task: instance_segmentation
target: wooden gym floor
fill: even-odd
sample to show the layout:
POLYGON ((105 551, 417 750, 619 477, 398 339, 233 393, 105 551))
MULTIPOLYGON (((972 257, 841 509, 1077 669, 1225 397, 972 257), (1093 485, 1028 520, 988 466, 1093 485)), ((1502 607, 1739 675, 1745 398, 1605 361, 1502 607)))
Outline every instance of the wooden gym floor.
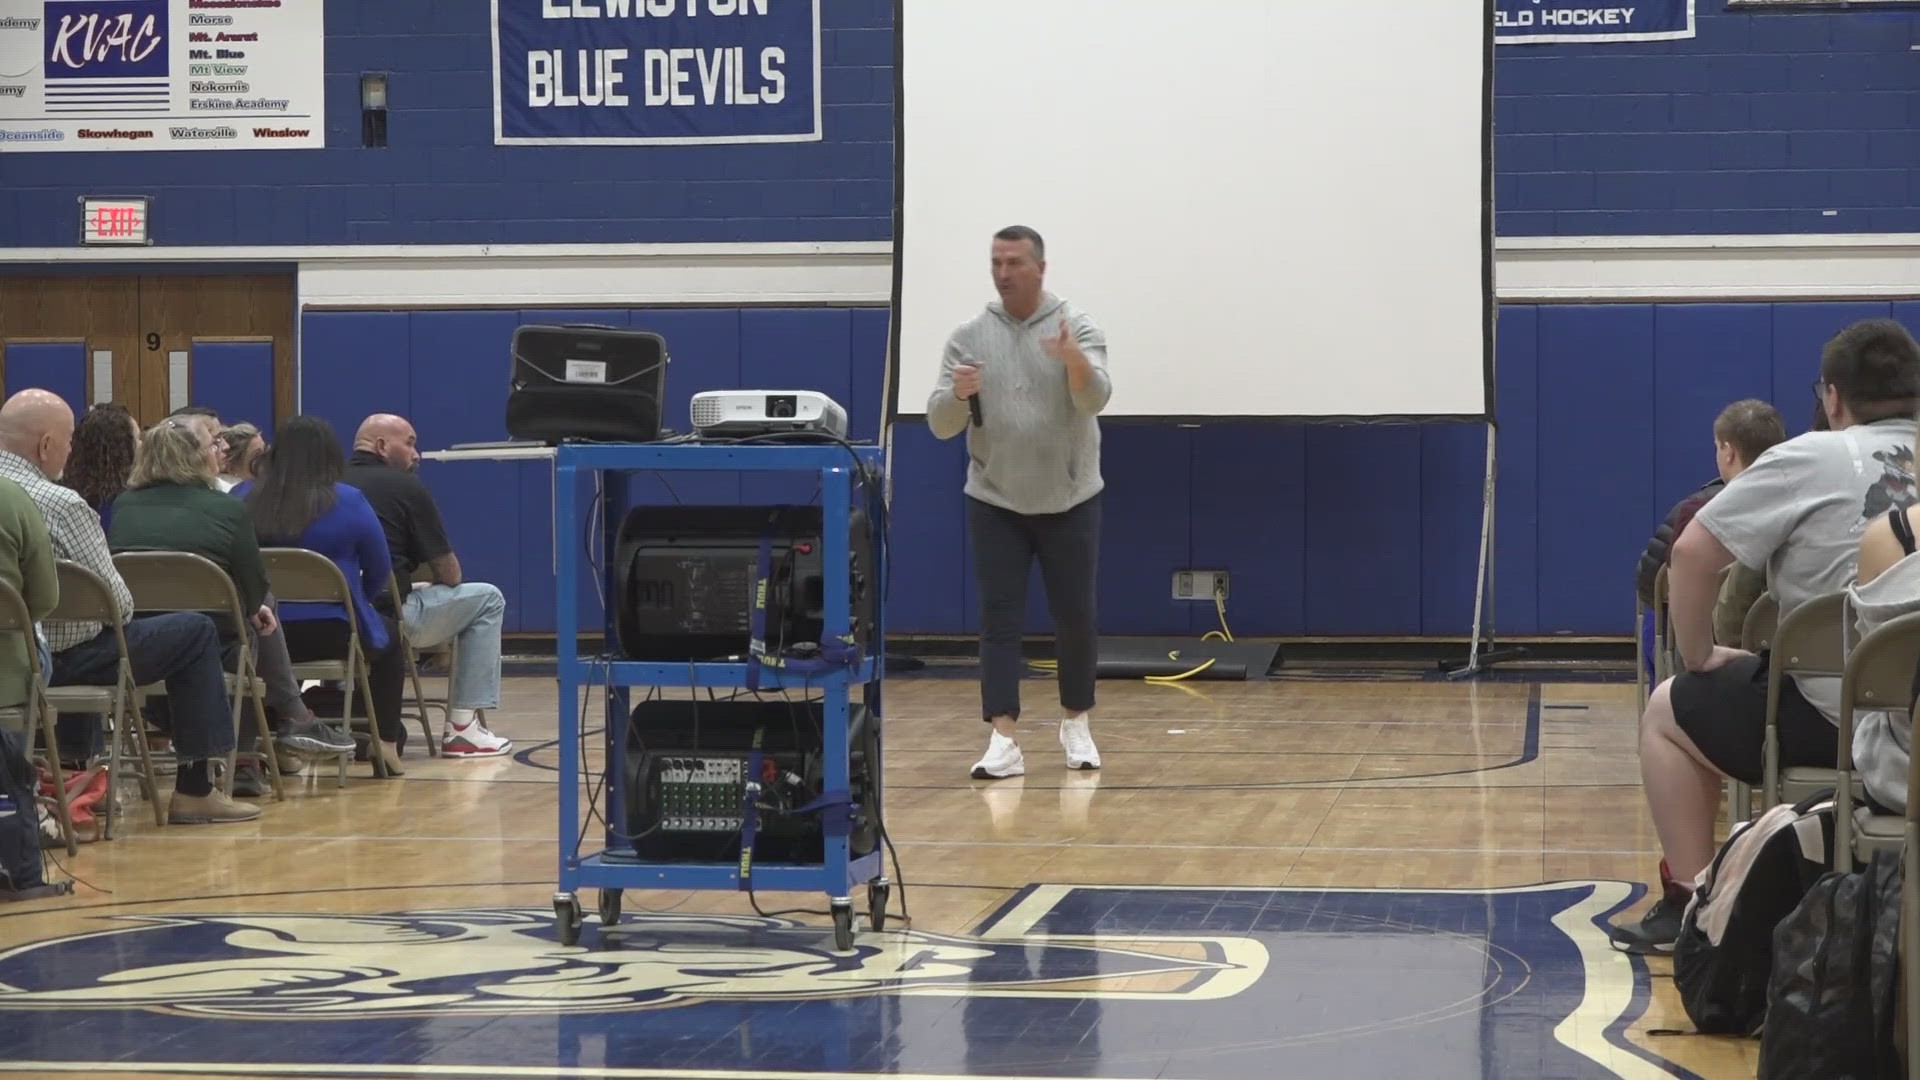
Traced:
MULTIPOLYGON (((961 669, 888 682, 888 828, 898 847, 913 926, 862 933, 854 956, 836 955, 818 916, 757 918, 741 894, 628 892, 622 924, 603 934, 591 909, 578 948, 560 948, 551 922, 557 845, 553 682, 516 678, 493 727, 516 740, 516 758, 441 763, 410 744, 405 779, 375 782, 361 763, 343 791, 325 769, 252 824, 157 829, 136 801, 123 834, 64 861, 83 884, 71 898, 0 907, 0 1073, 115 1076, 828 1077, 856 1074, 1217 1078, 1753 1076, 1757 1043, 1648 1031, 1687 1027, 1662 958, 1645 963, 1611 951, 1596 924, 1643 908, 1659 855, 1637 782, 1634 687, 1512 672, 1478 684, 1435 681, 1414 672, 1319 672, 1254 683, 1103 683, 1095 729, 1106 767, 1093 775, 1066 772, 1055 736, 1052 685, 1027 683, 1026 777, 992 783, 967 777, 985 742, 968 671, 961 669)), ((761 893, 762 908, 823 907, 823 897, 761 893)))

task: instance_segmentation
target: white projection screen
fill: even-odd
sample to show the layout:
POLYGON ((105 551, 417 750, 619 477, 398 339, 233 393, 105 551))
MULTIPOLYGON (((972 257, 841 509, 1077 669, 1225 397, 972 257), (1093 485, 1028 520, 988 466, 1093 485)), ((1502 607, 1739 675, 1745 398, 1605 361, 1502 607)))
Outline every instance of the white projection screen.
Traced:
POLYGON ((1368 419, 1490 419, 1492 350, 1491 89, 1493 1, 1375 0, 1360 4, 1289 0, 903 0, 898 5, 899 69, 892 415, 923 415, 948 334, 994 297, 989 271, 991 233, 1013 223, 1035 227, 1047 241, 1047 287, 1085 310, 1106 331, 1114 390, 1106 417, 1368 419))

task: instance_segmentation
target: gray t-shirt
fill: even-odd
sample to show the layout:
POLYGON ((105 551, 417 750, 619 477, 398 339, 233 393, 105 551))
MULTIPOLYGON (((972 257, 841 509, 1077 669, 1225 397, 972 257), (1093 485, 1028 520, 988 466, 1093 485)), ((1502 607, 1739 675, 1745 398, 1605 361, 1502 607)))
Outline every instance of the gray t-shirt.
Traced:
MULTIPOLYGON (((1831 432, 1810 432, 1770 448, 1699 511, 1695 519, 1746 567, 1764 571, 1783 618, 1813 597, 1845 590, 1854 582, 1860 536, 1875 517, 1916 502, 1913 464, 1916 428, 1913 418, 1899 417, 1831 432)), ((1839 717, 1839 678, 1796 678, 1801 693, 1833 722, 1839 717)))

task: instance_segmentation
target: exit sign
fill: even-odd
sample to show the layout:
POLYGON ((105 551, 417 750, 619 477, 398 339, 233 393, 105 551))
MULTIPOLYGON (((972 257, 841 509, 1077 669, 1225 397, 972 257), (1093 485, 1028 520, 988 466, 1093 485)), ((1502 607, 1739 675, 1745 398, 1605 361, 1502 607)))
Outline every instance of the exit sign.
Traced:
POLYGON ((146 197, 82 197, 82 243, 86 245, 149 245, 150 200, 146 197))

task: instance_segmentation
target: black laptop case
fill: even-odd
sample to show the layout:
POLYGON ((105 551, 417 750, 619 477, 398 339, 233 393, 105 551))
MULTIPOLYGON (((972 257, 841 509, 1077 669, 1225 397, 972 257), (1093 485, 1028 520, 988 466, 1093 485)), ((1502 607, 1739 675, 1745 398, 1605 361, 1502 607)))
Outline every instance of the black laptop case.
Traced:
POLYGON ((596 326, 527 325, 517 328, 512 339, 511 380, 504 423, 510 438, 550 443, 573 440, 652 442, 661 436, 661 409, 668 355, 664 338, 652 332, 596 326))

